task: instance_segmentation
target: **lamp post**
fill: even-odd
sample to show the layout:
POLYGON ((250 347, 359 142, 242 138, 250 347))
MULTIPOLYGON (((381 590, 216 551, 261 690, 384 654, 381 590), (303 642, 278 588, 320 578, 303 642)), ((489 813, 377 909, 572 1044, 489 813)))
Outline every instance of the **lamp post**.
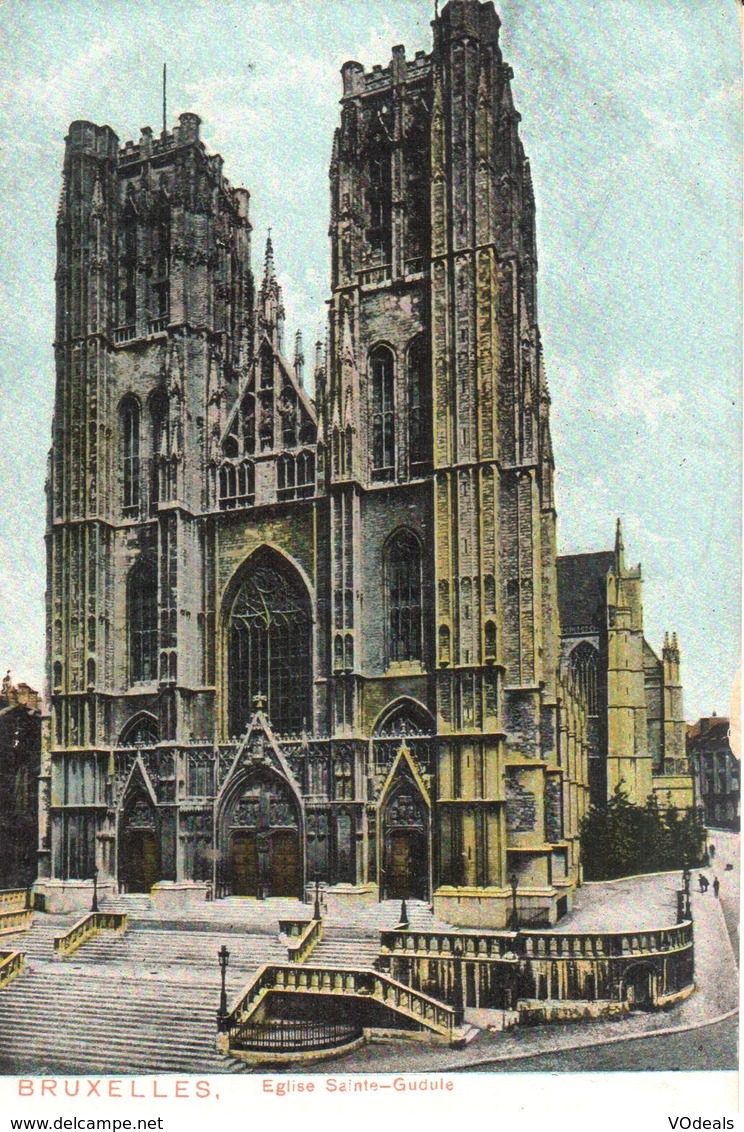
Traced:
POLYGON ((313 916, 314 920, 320 920, 321 918, 320 902, 319 897, 319 879, 316 873, 315 880, 315 894, 313 916))
POLYGON ((454 1022, 455 1026, 461 1026, 464 1018, 464 997, 462 979, 462 967, 463 945, 462 938, 457 938, 454 944, 453 978, 454 982, 453 993, 454 1000, 453 1004, 454 1008, 454 1022))
POLYGON ((224 943, 218 951, 218 958, 220 966, 221 978, 221 986, 220 1003, 217 1016, 218 1030, 223 1030, 225 1026, 225 1021, 227 1013, 226 974, 230 953, 224 943))
POLYGON ((401 901, 400 915, 398 927, 402 929, 408 929, 409 923, 406 900, 405 895, 401 901))
POLYGON ((510 876, 510 883, 512 895, 511 930, 518 931, 519 927, 519 923, 517 907, 518 878, 515 872, 510 876))
POLYGON ((91 912, 94 913, 99 911, 97 895, 97 882, 98 870, 95 864, 92 871, 93 889, 93 893, 91 907, 91 912))
POLYGON ((685 899, 685 918, 690 920, 691 916, 690 891, 691 872, 687 863, 686 862, 683 871, 683 879, 685 899))

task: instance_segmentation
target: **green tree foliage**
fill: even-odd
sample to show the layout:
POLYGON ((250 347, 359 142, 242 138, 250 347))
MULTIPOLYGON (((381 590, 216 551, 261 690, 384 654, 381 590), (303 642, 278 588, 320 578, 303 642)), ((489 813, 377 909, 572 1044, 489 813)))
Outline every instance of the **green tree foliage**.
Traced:
POLYGON ((585 880, 603 880, 643 873, 681 869, 686 865, 693 867, 702 863, 705 849, 705 828, 699 812, 695 810, 680 811, 670 803, 663 808, 655 795, 649 795, 645 807, 633 804, 620 783, 604 805, 592 807, 581 823, 582 860, 585 880))

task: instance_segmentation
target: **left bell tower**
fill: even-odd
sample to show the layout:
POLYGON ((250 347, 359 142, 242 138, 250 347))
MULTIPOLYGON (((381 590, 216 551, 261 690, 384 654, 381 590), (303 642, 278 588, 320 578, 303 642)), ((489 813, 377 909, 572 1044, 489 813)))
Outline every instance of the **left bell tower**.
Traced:
POLYGON ((99 873, 103 887, 120 872, 122 814, 133 808, 116 749, 157 748, 149 772, 158 879, 174 880, 179 872, 178 784, 185 776, 176 745, 198 736, 212 743, 215 693, 214 513, 217 509, 214 468, 229 410, 252 365, 254 301, 250 261, 249 193, 226 182, 221 156, 206 152, 197 114, 183 113, 175 127, 157 136, 148 128, 122 146, 110 127, 74 121, 67 136, 57 230, 56 395, 48 480, 47 566, 47 670, 51 708, 50 748, 43 772, 40 876, 62 893, 99 873))

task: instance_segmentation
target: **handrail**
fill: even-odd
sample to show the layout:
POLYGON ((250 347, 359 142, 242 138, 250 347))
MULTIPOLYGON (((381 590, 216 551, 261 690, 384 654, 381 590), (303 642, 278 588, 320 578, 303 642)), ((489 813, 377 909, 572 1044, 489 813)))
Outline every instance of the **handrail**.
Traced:
POLYGON ((104 930, 125 931, 127 926, 127 914, 115 912, 103 912, 99 911, 88 914, 71 927, 65 934, 56 936, 54 940, 54 951, 61 958, 65 958, 73 953, 86 942, 104 930))
POLYGON ((370 998, 439 1035, 451 1037, 456 1025, 456 1013, 454 1008, 404 984, 386 974, 367 968, 345 968, 268 963, 261 966, 233 1004, 225 1017, 218 1020, 220 1030, 230 1032, 249 1020, 268 993, 302 993, 370 998))
POLYGON ((29 890, 25 888, 0 890, 0 910, 10 910, 12 911, 28 909, 31 905, 29 897, 29 890))
MULTIPOLYGON (((293 963, 303 963, 323 937, 323 919, 314 919, 308 922, 296 921, 296 926, 302 928, 298 934, 294 934, 293 941, 288 944, 288 960, 293 963)), ((292 935, 294 933, 286 933, 292 935)))
POLYGON ((4 987, 21 972, 25 964, 25 957, 24 953, 17 951, 0 951, 0 988, 4 987))
POLYGON ((0 936, 17 932, 27 930, 32 926, 33 920, 33 913, 30 908, 3 911, 0 909, 0 936))

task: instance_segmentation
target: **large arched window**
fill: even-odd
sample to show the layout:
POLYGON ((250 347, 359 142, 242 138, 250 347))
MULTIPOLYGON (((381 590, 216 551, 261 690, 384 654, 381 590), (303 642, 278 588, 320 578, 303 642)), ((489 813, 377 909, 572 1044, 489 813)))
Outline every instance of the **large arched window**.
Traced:
POLYGON ((121 419, 123 450, 123 503, 125 512, 138 510, 140 501, 140 406, 134 397, 128 397, 121 406, 121 419))
POLYGON ((157 568, 153 563, 143 562, 133 568, 129 576, 127 599, 130 683, 154 681, 157 675, 158 631, 157 568))
POLYGON ((120 318, 129 333, 133 335, 136 328, 137 300, 137 215, 130 205, 124 212, 122 222, 121 267, 122 265, 120 318))
POLYGON ((420 334, 411 344, 408 351, 407 365, 408 389, 408 438, 410 467, 412 475, 421 474, 431 466, 431 378, 426 337, 420 334))
POLYGON ((598 671, 598 650, 588 642, 582 641, 570 654, 570 667, 575 680, 586 699, 588 715, 597 715, 598 711, 597 681, 598 671))
POLYGON ((389 540, 385 553, 385 570, 388 617, 388 657, 393 662, 421 660, 422 655, 421 548, 418 538, 409 530, 400 530, 389 540))
POLYGON ((254 710, 254 698, 259 695, 267 697, 267 712, 275 730, 282 734, 297 734, 311 726, 312 686, 312 633, 310 607, 307 591, 298 573, 279 555, 268 551, 256 554, 232 604, 228 625, 228 710, 230 733, 236 736, 244 731, 254 710))
MULTIPOLYGON (((153 246, 152 307, 151 318, 159 323, 167 322, 170 310, 170 272, 171 250, 171 222, 170 207, 165 197, 158 200, 155 212, 153 230, 153 246)), ((154 328, 161 329, 161 324, 154 328)))
POLYGON ((394 370, 394 358, 390 349, 384 346, 378 346, 370 356, 370 362, 373 404, 373 478, 377 480, 393 480, 395 471, 395 419, 394 396, 395 391, 394 370))
POLYGON ((389 265, 391 257, 392 233, 392 167, 391 153, 388 141, 382 133, 372 141, 368 161, 368 184, 367 197, 369 224, 367 235, 370 252, 377 263, 389 265))

